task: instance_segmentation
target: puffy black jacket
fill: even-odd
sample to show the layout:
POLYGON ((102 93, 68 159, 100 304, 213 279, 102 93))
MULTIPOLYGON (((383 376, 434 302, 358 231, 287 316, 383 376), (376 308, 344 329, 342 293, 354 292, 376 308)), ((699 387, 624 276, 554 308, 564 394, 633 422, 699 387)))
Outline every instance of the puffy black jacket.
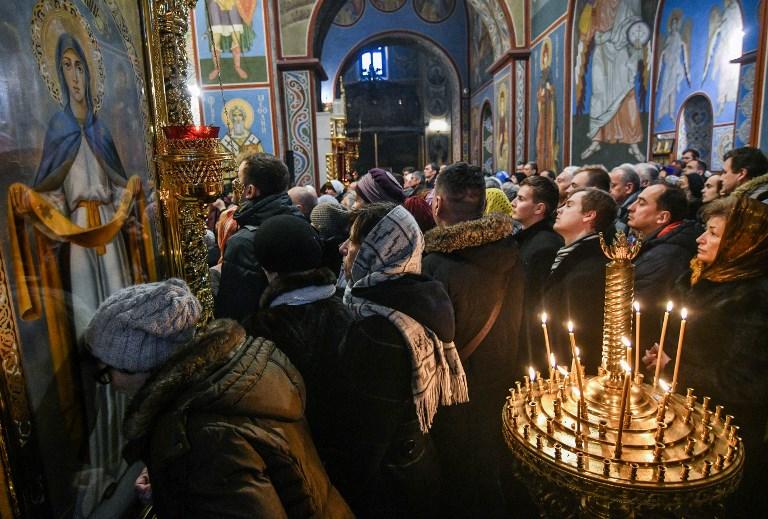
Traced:
POLYGON ((287 192, 247 201, 241 205, 235 213, 234 218, 238 224, 239 230, 227 241, 221 271, 221 277, 218 294, 215 299, 215 315, 219 318, 229 318, 241 321, 246 317, 255 313, 259 306, 259 300, 268 283, 264 273, 255 257, 252 236, 256 229, 265 221, 273 216, 289 214, 304 218, 299 210, 293 205, 287 192))

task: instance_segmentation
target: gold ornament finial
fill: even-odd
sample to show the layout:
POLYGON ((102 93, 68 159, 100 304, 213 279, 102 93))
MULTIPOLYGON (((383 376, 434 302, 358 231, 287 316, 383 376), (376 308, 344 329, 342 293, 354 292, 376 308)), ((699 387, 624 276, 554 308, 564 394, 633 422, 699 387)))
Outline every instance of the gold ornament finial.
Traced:
POLYGON ((599 234, 601 248, 606 256, 614 262, 631 262, 638 255, 642 245, 642 240, 640 236, 633 233, 628 235, 621 231, 616 233, 612 244, 606 244, 603 233, 599 234))

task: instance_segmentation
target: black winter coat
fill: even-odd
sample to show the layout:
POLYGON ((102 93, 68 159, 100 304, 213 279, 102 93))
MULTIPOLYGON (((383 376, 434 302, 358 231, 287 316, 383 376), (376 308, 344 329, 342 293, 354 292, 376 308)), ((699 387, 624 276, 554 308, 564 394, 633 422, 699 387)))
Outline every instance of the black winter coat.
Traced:
POLYGON ((147 465, 152 486, 155 511, 160 518, 325 518, 352 517, 349 508, 330 482, 316 452, 303 414, 304 388, 300 375, 271 341, 247 337, 242 327, 230 319, 212 322, 205 331, 155 372, 132 400, 127 411, 124 429, 130 443, 126 452, 143 460, 147 465))
MULTIPOLYGON (((325 459, 330 476, 359 517, 431 517, 435 514, 440 486, 440 469, 430 435, 421 433, 411 388, 412 366, 411 354, 399 330, 383 316, 372 316, 353 322, 343 344, 340 363, 340 381, 345 391, 334 416, 337 427, 335 454, 325 459)), ((454 339, 453 309, 447 294, 440 283, 422 276, 408 275, 369 288, 352 290, 354 295, 403 312, 436 333, 441 340, 448 342, 454 339)))
POLYGON ((307 401, 305 415, 312 430, 314 442, 323 460, 327 449, 333 447, 334 421, 334 409, 340 396, 339 377, 339 356, 341 344, 352 321, 352 316, 346 305, 336 296, 305 304, 268 306, 278 296, 302 288, 313 286, 334 285, 336 278, 328 269, 322 268, 303 273, 282 275, 271 282, 261 298, 261 310, 246 320, 245 327, 251 336, 266 338, 276 343, 302 375, 307 389, 307 401))
MULTIPOLYGON (((580 347, 582 362, 588 375, 594 374, 601 363, 602 351, 602 337, 605 284, 605 268, 608 261, 600 246, 599 239, 591 239, 581 243, 564 258, 555 270, 551 272, 545 283, 540 311, 546 311, 549 316, 548 326, 552 349, 559 364, 570 366, 572 357, 566 325, 569 320, 573 321, 575 330, 576 344, 580 347)), ((543 373, 546 365, 537 363, 536 367, 540 366, 543 373)), ((545 349, 543 337, 539 347, 545 349)))
POLYGON ((551 267, 557 252, 563 245, 563 238, 552 230, 552 225, 546 221, 541 221, 514 235, 519 245, 520 255, 525 272, 525 285, 523 320, 519 360, 518 365, 527 366, 533 363, 540 365, 547 361, 545 351, 540 347, 543 343, 543 334, 539 325, 542 291, 545 282, 549 275, 551 267))
MULTIPOLYGON (((685 394, 686 388, 693 388, 700 401, 705 396, 711 397, 713 405, 724 405, 724 414, 732 414, 745 446, 746 465, 741 485, 726 505, 727 517, 768 517, 767 477, 765 469, 768 464, 768 302, 768 277, 718 283, 702 280, 691 288, 686 274, 677 284, 690 313, 680 365, 677 393, 685 394)), ((674 362, 670 362, 664 370, 672 373, 674 362)), ((666 351, 674 359, 676 352, 673 348, 666 351)))
POLYGON ((274 216, 289 214, 304 218, 299 210, 293 205, 287 192, 247 201, 241 205, 235 213, 234 218, 238 224, 239 230, 227 240, 221 271, 221 277, 218 294, 215 299, 215 315, 219 318, 230 318, 240 321, 258 311, 260 296, 269 283, 255 256, 252 235, 261 223, 274 216))
POLYGON ((432 230, 425 235, 426 242, 423 271, 444 283, 455 306, 456 342, 467 376, 470 401, 464 404, 440 408, 431 431, 440 455, 444 477, 443 517, 502 517, 505 513, 499 478, 501 457, 504 449, 500 414, 507 388, 521 370, 515 365, 523 306, 523 267, 513 235, 513 220, 507 216, 497 214, 432 230), (502 304, 497 320, 485 338, 468 358, 462 350, 485 327, 494 306, 500 299, 502 304))

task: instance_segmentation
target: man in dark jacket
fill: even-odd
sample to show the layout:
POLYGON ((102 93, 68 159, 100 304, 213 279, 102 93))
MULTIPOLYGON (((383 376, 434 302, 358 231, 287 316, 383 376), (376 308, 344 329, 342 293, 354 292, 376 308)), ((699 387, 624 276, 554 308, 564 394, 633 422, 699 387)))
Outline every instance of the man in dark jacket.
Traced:
POLYGON ((602 357, 602 334, 604 299, 605 267, 608 261, 601 249, 598 233, 605 232, 611 225, 615 218, 617 207, 615 202, 606 191, 594 188, 581 188, 574 191, 568 198, 565 205, 558 209, 554 230, 563 237, 565 246, 558 251, 543 289, 541 309, 549 314, 549 329, 553 352, 559 364, 570 365, 571 356, 567 327, 569 321, 573 322, 576 340, 581 350, 581 359, 587 373, 595 373, 602 357))
MULTIPOLYGON (((337 426, 337 457, 325 457, 329 473, 358 516, 382 518, 435 518, 439 512, 440 470, 429 431, 438 406, 467 402, 467 384, 461 362, 452 341, 454 336, 453 307, 441 284, 421 275, 421 257, 424 241, 415 219, 404 207, 386 203, 369 204, 355 213, 349 240, 342 247, 345 275, 349 281, 343 298, 355 319, 342 346, 339 382, 347 387, 332 420, 337 426)), ((449 408, 440 407, 439 414, 449 408)))
POLYGON ((634 167, 630 164, 623 164, 613 169, 610 173, 610 193, 619 206, 618 223, 617 228, 626 231, 628 214, 628 209, 636 200, 640 190, 640 179, 634 167))
POLYGON ((647 324, 640 329, 643 335, 641 347, 649 348, 659 336, 661 319, 667 301, 671 298, 673 285, 678 278, 688 271, 690 261, 697 251, 696 239, 700 233, 695 223, 690 221, 684 221, 688 206, 686 196, 682 189, 663 183, 650 186, 643 190, 634 204, 629 207, 629 227, 642 235, 643 243, 639 253, 634 262, 635 268, 635 299, 639 302, 647 324))
POLYGON ((424 272, 445 284, 455 308, 456 343, 466 370, 471 396, 469 404, 442 410, 436 421, 434 435, 440 454, 446 480, 444 496, 446 517, 497 517, 506 515, 499 479, 499 462, 502 446, 500 413, 509 384, 517 374, 515 364, 523 305, 523 268, 513 236, 513 219, 501 214, 483 215, 485 203, 485 183, 481 169, 462 162, 446 168, 437 178, 432 209, 438 227, 426 233, 424 272))
POLYGON ((563 245, 563 238, 552 229, 552 220, 559 201, 559 190, 554 182, 543 176, 533 176, 525 179, 521 184, 516 199, 512 201, 515 212, 515 219, 522 224, 523 230, 515 235, 520 251, 520 255, 525 272, 525 300, 522 330, 523 346, 520 350, 518 365, 527 366, 535 361, 539 365, 549 362, 542 347, 544 339, 539 325, 540 317, 537 313, 541 306, 541 289, 548 276, 557 252, 563 245))
POLYGON ((292 203, 291 199, 286 192, 289 180, 289 173, 285 164, 274 156, 261 153, 245 156, 238 170, 238 180, 243 188, 242 203, 233 216, 239 229, 227 242, 222 263, 219 290, 215 300, 215 317, 241 320, 255 312, 258 308, 259 298, 268 284, 264 273, 254 255, 252 234, 263 222, 276 215, 288 214, 303 218, 302 214, 292 203))
POLYGON ((241 326, 230 320, 217 320, 192 338, 202 309, 183 281, 172 279, 163 282, 130 286, 115 293, 101 304, 84 334, 90 349, 100 366, 99 381, 133 394, 123 428, 129 443, 125 451, 128 458, 146 462, 156 516, 164 518, 251 517, 352 517, 349 508, 330 482, 316 452, 303 414, 305 394, 301 376, 275 344, 262 338, 249 338, 241 326))

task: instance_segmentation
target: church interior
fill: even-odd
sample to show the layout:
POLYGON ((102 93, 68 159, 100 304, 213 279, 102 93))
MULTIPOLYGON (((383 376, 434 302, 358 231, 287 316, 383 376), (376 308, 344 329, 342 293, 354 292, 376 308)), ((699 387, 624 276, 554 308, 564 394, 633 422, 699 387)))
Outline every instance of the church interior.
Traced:
MULTIPOLYGON (((506 180, 531 163, 555 176, 568 167, 651 163, 673 169, 686 150, 695 149, 707 175, 723 172, 728 151, 746 146, 768 151, 768 3, 762 0, 7 0, 0 5, 0 61, 5 71, 0 78, 0 204, 7 219, 0 236, 0 517, 154 517, 135 501, 134 485, 144 466, 124 460, 122 417, 130 399, 90 380, 83 340, 97 307, 122 287, 180 277, 201 302, 204 322, 215 317, 206 256, 206 204, 238 190, 238 157, 247 152, 269 153, 286 163, 292 186, 312 188, 320 196, 332 180, 348 186, 374 167, 395 174, 465 162, 506 180)), ((745 457, 725 416, 678 389, 680 423, 695 422, 715 433, 696 432, 696 448, 670 422, 667 436, 681 438, 673 448, 700 456, 707 468, 679 475, 683 462, 658 475, 664 435, 653 406, 647 459, 610 476, 621 448, 585 464, 581 432, 551 432, 562 402, 557 396, 558 373, 541 363, 538 375, 524 367, 509 375, 504 421, 508 448, 544 482, 530 491, 535 508, 506 509, 510 517, 682 517, 683 501, 728 495, 745 457), (559 502, 551 488, 566 487, 582 500, 559 502), (657 516, 665 501, 679 503, 657 516)), ((618 344, 607 356, 609 395, 632 383, 619 370, 618 344)), ((631 337, 640 325, 640 310, 622 322, 631 337)), ((605 439, 602 418, 591 409, 595 438, 605 439)), ((569 361, 570 384, 582 383, 582 371, 569 361)), ((641 389, 628 389, 630 405, 642 406, 641 389)), ((582 403, 575 403, 573 423, 582 423, 582 403)), ((630 313, 631 292, 616 299, 630 313)), ((611 265, 633 254, 631 242, 611 265)))

